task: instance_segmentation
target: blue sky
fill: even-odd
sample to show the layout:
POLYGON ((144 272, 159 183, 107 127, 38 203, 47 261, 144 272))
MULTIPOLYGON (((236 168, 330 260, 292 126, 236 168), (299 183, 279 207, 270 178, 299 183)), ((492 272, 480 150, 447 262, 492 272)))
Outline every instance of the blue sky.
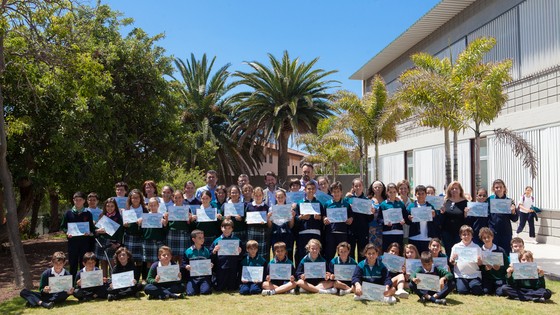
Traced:
POLYGON ((114 9, 135 20, 133 26, 141 28, 151 35, 164 33, 166 38, 158 42, 169 54, 185 60, 193 52, 198 58, 205 52, 209 57, 216 56, 216 69, 227 63, 231 63, 230 70, 251 71, 244 61, 259 61, 268 65, 268 52, 280 59, 286 49, 292 58, 299 57, 301 61, 308 62, 319 56, 316 66, 325 70, 339 71, 328 78, 340 81, 339 88, 349 90, 361 95, 361 81, 349 80, 350 76, 433 7, 440 0, 298 0, 279 0, 275 1, 257 0, 197 0, 171 0, 101 0, 114 9))

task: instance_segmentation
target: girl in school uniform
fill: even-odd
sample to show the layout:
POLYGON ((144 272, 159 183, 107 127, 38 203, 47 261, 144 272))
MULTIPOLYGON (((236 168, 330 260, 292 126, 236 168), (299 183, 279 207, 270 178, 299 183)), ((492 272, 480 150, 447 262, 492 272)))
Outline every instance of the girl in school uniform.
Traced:
MULTIPOLYGON (((507 268, 507 284, 502 287, 502 294, 511 299, 518 299, 521 301, 530 301, 543 303, 551 298, 552 292, 546 288, 544 275, 544 271, 538 266, 537 269, 538 279, 534 279, 516 280, 513 276, 514 269, 513 265, 507 268)), ((521 251, 519 254, 519 259, 520 263, 529 263, 533 262, 533 255, 531 251, 521 251)))
POLYGON ((305 263, 324 263, 326 268, 326 260, 320 255, 321 249, 321 244, 319 240, 315 239, 310 239, 305 247, 307 253, 301 261, 296 271, 297 284, 300 289, 300 292, 318 293, 325 294, 337 294, 337 289, 333 287, 335 283, 327 278, 327 274, 325 272, 324 278, 308 278, 305 273, 305 263))
MULTIPOLYGON (((472 227, 474 235, 473 236, 473 242, 481 247, 483 245, 483 241, 479 238, 479 234, 480 230, 484 227, 488 227, 489 217, 490 216, 482 217, 468 216, 468 212, 470 211, 470 208, 466 207, 465 210, 466 224, 472 227)), ((488 191, 484 188, 479 188, 475 197, 476 202, 484 203, 488 203, 488 191)))
MULTIPOLYGON (((415 270, 406 270, 406 266, 407 265, 403 266, 403 271, 391 279, 393 283, 393 287, 397 289, 394 295, 400 298, 408 298, 409 294, 404 290, 409 288, 409 279, 410 273, 415 270)), ((407 244, 404 248, 404 257, 407 259, 420 259, 420 255, 415 245, 411 244, 407 244)))
POLYGON ((332 259, 329 264, 327 274, 327 279, 333 280, 333 287, 338 289, 338 294, 342 296, 343 295, 349 294, 354 292, 352 285, 351 280, 336 280, 335 269, 335 265, 349 265, 356 266, 357 262, 350 256, 350 252, 351 246, 348 242, 341 242, 337 247, 337 256, 332 259))
POLYGON ((100 219, 105 216, 120 225, 116 232, 111 236, 102 228, 96 230, 96 237, 99 242, 96 242, 95 247, 95 255, 100 264, 104 277, 108 277, 108 267, 110 262, 108 257, 113 257, 114 254, 117 248, 121 247, 124 231, 122 217, 118 210, 118 206, 115 199, 111 197, 104 202, 103 209, 100 219))
MULTIPOLYGON (((189 224, 192 218, 192 214, 188 210, 188 221, 168 221, 167 244, 172 250, 173 257, 172 260, 182 264, 182 257, 184 252, 190 245, 190 235, 189 224)), ((184 201, 183 194, 180 190, 176 190, 172 195, 174 206, 184 206, 184 201)))
MULTIPOLYGON (((135 270, 135 266, 132 257, 132 253, 125 247, 121 247, 117 249, 113 257, 113 261, 114 267, 112 271, 112 275, 135 270)), ((132 281, 134 285, 124 288, 114 289, 112 283, 109 285, 108 294, 108 301, 118 300, 123 298, 135 296, 136 298, 140 297, 140 292, 141 287, 137 285, 136 279, 132 281)))
POLYGON ((325 249, 324 251, 326 260, 329 261, 336 255, 338 244, 348 241, 348 231, 353 221, 352 212, 349 205, 341 198, 343 197, 342 184, 338 181, 331 185, 330 189, 333 199, 326 203, 326 209, 335 208, 343 208, 347 216, 346 222, 340 222, 332 223, 330 218, 327 215, 327 209, 323 214, 325 249))
MULTIPOLYGON (((496 213, 492 213, 491 208, 491 200, 490 203, 490 212, 488 226, 494 233, 494 243, 504 249, 509 256, 510 251, 510 245, 512 237, 512 226, 511 222, 516 222, 518 218, 514 201, 511 199, 510 213, 506 214, 496 213)), ((497 179, 493 182, 492 187, 493 195, 489 197, 490 200, 495 199, 508 199, 507 195, 507 189, 505 184, 502 179, 497 179)))
POLYGON ((184 185, 183 191, 183 195, 184 201, 182 202, 186 205, 199 205, 202 203, 195 196, 196 189, 195 185, 193 181, 187 181, 184 185))
POLYGON ((129 249, 131 253, 136 266, 135 275, 136 282, 139 282, 141 272, 145 280, 147 276, 147 268, 144 273, 142 270, 143 252, 142 245, 143 247, 142 231, 140 227, 142 213, 149 213, 144 202, 142 193, 138 189, 134 189, 129 193, 126 205, 126 210, 133 210, 136 212, 138 219, 135 223, 124 223, 124 246, 129 249))
POLYGON ((533 189, 530 185, 525 188, 525 193, 521 197, 518 204, 519 212, 520 222, 516 231, 516 235, 517 234, 521 233, 524 229, 527 222, 529 226, 529 232, 530 242, 537 245, 534 222, 535 224, 536 214, 533 208, 534 204, 533 189))
MULTIPOLYGON (((375 218, 375 210, 372 205, 371 210, 371 214, 365 214, 352 211, 353 220, 351 226, 348 240, 352 247, 351 253, 354 253, 354 250, 357 246, 358 255, 362 254, 365 247, 369 242, 370 233, 369 232, 369 227, 371 223, 375 218)), ((362 180, 356 177, 352 182, 352 190, 347 194, 345 199, 346 203, 352 205, 352 198, 369 199, 364 193, 364 188, 362 180)))
MULTIPOLYGON (((230 219, 234 222, 234 227, 233 234, 240 239, 242 244, 244 244, 248 241, 247 236, 247 226, 244 220, 244 217, 240 215, 234 216, 225 216, 225 218, 230 219)), ((241 191, 238 185, 230 185, 227 190, 228 199, 227 203, 237 204, 242 203, 241 198, 241 191)), ((222 214, 226 215, 225 214, 225 210, 222 205, 222 214)), ((245 208, 245 205, 242 206, 245 208)))
POLYGON ((386 187, 384 183, 380 181, 374 181, 368 189, 368 198, 372 199, 373 206, 375 210, 376 215, 374 220, 370 221, 369 226, 369 242, 374 244, 380 248, 382 247, 383 241, 383 228, 377 219, 377 215, 379 212, 379 207, 383 201, 387 199, 386 187))
MULTIPOLYGON (((168 214, 166 212, 161 220, 161 228, 146 228, 142 227, 143 238, 143 260, 149 267, 158 260, 158 250, 164 245, 167 236, 168 214)), ((149 199, 148 204, 149 213, 157 213, 160 206, 159 201, 157 197, 153 197, 149 199)))
POLYGON ((316 187, 315 183, 311 182, 308 182, 305 187, 305 195, 304 200, 297 204, 295 209, 296 215, 296 224, 298 233, 296 237, 296 264, 300 263, 302 259, 306 254, 306 244, 312 239, 321 240, 323 224, 321 213, 324 213, 323 207, 315 197, 316 187), (307 203, 318 204, 320 209, 320 213, 312 215, 310 214, 301 214, 300 208, 302 203, 307 203))
POLYGON ((392 286, 391 278, 387 269, 378 258, 379 250, 374 244, 367 244, 362 255, 366 257, 366 258, 358 263, 352 277, 352 283, 355 293, 354 300, 363 300, 362 282, 367 282, 385 286, 384 298, 384 302, 391 304, 396 303, 396 299, 394 296, 395 290, 392 286))
MULTIPOLYGON (((258 250, 266 261, 270 261, 270 256, 266 249, 268 248, 267 245, 268 241, 266 236, 267 232, 267 222, 262 223, 247 223, 247 240, 254 240, 258 242, 258 250)), ((252 212, 259 212, 264 211, 268 216, 268 205, 264 201, 264 190, 260 187, 254 188, 252 197, 253 201, 246 204, 246 214, 252 212)))
POLYGON ((383 251, 388 251, 388 245, 395 242, 399 244, 402 249, 404 234, 403 228, 405 224, 409 224, 411 223, 408 217, 408 213, 403 202, 397 198, 397 187, 394 183, 387 184, 387 190, 388 198, 380 204, 378 217, 383 223, 383 251), (402 214, 403 219, 399 222, 391 222, 385 219, 383 212, 391 209, 400 209, 402 214))
POLYGON ((171 186, 167 185, 166 185, 162 187, 162 189, 160 203, 164 205, 166 209, 169 206, 173 206, 174 204, 173 196, 174 190, 171 186))
MULTIPOLYGON (((268 216, 267 224, 271 232, 271 244, 275 244, 281 242, 285 244, 287 252, 288 257, 291 261, 293 258, 294 237, 292 231, 294 227, 295 223, 295 212, 293 207, 291 213, 291 218, 289 221, 278 224, 271 220, 272 212, 273 211, 269 211, 268 216)), ((279 205, 286 205, 286 191, 280 189, 275 192, 276 204, 279 205)))
MULTIPOLYGON (((212 245, 212 243, 221 233, 220 225, 221 227, 222 214, 217 213, 216 221, 206 222, 198 222, 196 214, 193 214, 192 217, 191 230, 197 229, 203 231, 205 239, 204 246, 208 248, 212 245)), ((201 203, 200 208, 208 210, 214 208, 211 205, 212 196, 210 191, 204 190, 201 195, 201 203)))

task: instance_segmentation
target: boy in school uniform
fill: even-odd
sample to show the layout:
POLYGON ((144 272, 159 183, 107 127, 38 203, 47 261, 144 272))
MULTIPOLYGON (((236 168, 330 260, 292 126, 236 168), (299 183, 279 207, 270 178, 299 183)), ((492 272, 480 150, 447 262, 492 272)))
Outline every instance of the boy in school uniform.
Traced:
MULTIPOLYGON (((507 284, 502 287, 503 295, 508 297, 510 299, 517 299, 521 301, 530 301, 543 303, 551 298, 552 292, 546 288, 544 276, 544 272, 539 266, 537 269, 538 279, 522 279, 516 280, 513 276, 514 268, 512 264, 507 270, 507 284)), ((519 252, 519 259, 520 263, 533 263, 533 256, 532 252, 523 250, 524 251, 519 252)))
POLYGON ((321 232, 323 228, 322 217, 321 213, 325 212, 324 208, 315 197, 316 189, 315 182, 309 181, 305 187, 305 195, 304 200, 297 204, 295 211, 296 213, 296 224, 298 233, 296 237, 296 250, 295 257, 297 265, 298 265, 306 254, 306 244, 312 239, 321 239, 321 232), (314 215, 308 214, 302 215, 300 209, 301 203, 315 203, 319 205, 320 211, 319 213, 314 215))
POLYGON ((503 248, 500 247, 493 243, 494 235, 491 229, 484 227, 479 230, 479 238, 483 243, 481 248, 483 252, 494 252, 501 253, 503 258, 503 265, 489 265, 481 266, 482 284, 484 294, 495 294, 499 296, 503 295, 501 287, 506 284, 507 256, 503 248))
POLYGON ((287 253, 286 244, 283 242, 278 242, 273 245, 274 253, 274 257, 266 267, 266 281, 263 282, 263 286, 262 295, 272 295, 285 293, 290 292, 296 288, 297 284, 295 280, 295 269, 292 261, 287 257, 287 253), (270 277, 270 266, 273 264, 289 264, 291 267, 291 275, 290 280, 272 280, 270 277))
MULTIPOLYGON (((191 237, 193 245, 186 250, 183 257, 184 268, 189 272, 191 271, 190 261, 194 260, 209 259, 211 258, 210 250, 204 247, 205 238, 203 230, 194 229, 191 233, 191 237)), ((212 293, 211 288, 211 275, 192 277, 189 273, 187 283, 187 295, 192 296, 200 294, 203 295, 207 295, 212 293)))
MULTIPOLYGON (((246 250, 247 252, 241 262, 242 267, 246 266, 257 267, 263 267, 263 277, 264 275, 264 269, 267 263, 265 259, 260 255, 258 253, 258 242, 254 240, 249 240, 246 245, 246 250)), ((262 290, 261 287, 262 281, 264 279, 260 279, 260 281, 254 282, 242 281, 239 292, 241 295, 245 295, 260 294, 262 290)))
POLYGON ((82 261, 84 268, 77 272, 75 288, 73 296, 81 302, 85 302, 90 301, 97 298, 103 299, 107 298, 108 291, 107 280, 106 276, 103 279, 103 285, 94 287, 86 288, 81 288, 81 278, 83 273, 97 270, 101 270, 96 266, 97 263, 94 252, 88 252, 84 254, 82 261))
POLYGON ((149 299, 156 299, 165 300, 170 298, 174 299, 183 298, 184 287, 181 282, 181 272, 178 273, 178 280, 168 282, 160 283, 160 277, 157 270, 158 267, 173 265, 176 263, 172 261, 172 252, 170 248, 166 246, 161 246, 158 251, 158 255, 159 261, 154 262, 151 266, 148 272, 147 283, 144 289, 145 293, 147 294, 149 299))
POLYGON ((64 253, 59 251, 54 253, 51 260, 52 267, 45 270, 42 274, 40 278, 39 292, 35 292, 24 288, 20 293, 20 296, 26 300, 26 306, 32 307, 39 306, 49 309, 53 308, 55 303, 60 303, 65 301, 68 297, 74 293, 74 289, 73 287, 66 291, 55 293, 50 293, 49 280, 50 277, 65 276, 70 274, 64 267, 67 261, 64 253))
POLYGON ((418 185, 415 189, 415 193, 416 201, 412 202, 407 208, 407 213, 408 211, 410 221, 409 234, 409 244, 415 245, 419 252, 429 251, 429 247, 430 239, 438 236, 436 213, 431 204, 426 201, 426 187, 422 185, 418 185), (432 215, 433 221, 412 222, 412 208, 419 207, 421 206, 427 207, 432 210, 432 215))
POLYGON ((74 205, 71 210, 68 210, 62 218, 61 230, 67 234, 68 244, 68 254, 70 273, 75 277, 79 267, 82 265, 82 259, 85 253, 93 251, 93 244, 94 240, 93 233, 95 229, 91 212, 85 210, 84 206, 86 199, 85 193, 81 192, 76 192, 73 196, 74 205), (78 236, 68 233, 68 223, 77 223, 79 222, 87 222, 90 227, 90 233, 78 236))
MULTIPOLYGON (((512 256, 513 256, 517 257, 520 252, 525 250, 524 247, 524 241, 522 238, 518 237, 513 237, 511 241, 510 242, 510 247, 511 249, 510 254, 508 257, 508 266, 511 265, 512 261, 511 260, 512 256)), ((515 259, 517 260, 513 262, 518 262, 519 259, 515 259)))
POLYGON ((472 241, 473 235, 473 231, 471 227, 467 225, 462 225, 459 232, 461 241, 453 246, 451 251, 449 263, 454 266, 454 273, 457 283, 457 292, 460 294, 465 294, 482 295, 483 293, 481 278, 482 276, 479 267, 482 263, 481 256, 481 249, 472 241), (467 262, 459 260, 459 251, 465 248, 471 248, 476 250, 477 262, 467 262))
POLYGON ((353 216, 352 211, 348 203, 343 198, 342 183, 337 181, 330 185, 330 189, 333 199, 326 203, 326 208, 345 208, 347 213, 347 220, 344 222, 332 223, 327 215, 327 210, 324 209, 323 217, 325 240, 325 247, 324 251, 326 260, 331 261, 336 255, 338 244, 348 241, 348 235, 349 229, 353 221, 353 216))
POLYGON ((423 251, 420 257, 422 266, 416 270, 411 272, 410 287, 412 291, 420 297, 419 302, 425 303, 429 301, 436 304, 446 305, 446 300, 445 298, 454 288, 453 274, 452 274, 444 268, 434 266, 432 256, 429 251, 423 251), (439 283, 440 285, 440 291, 430 291, 417 289, 417 285, 421 282, 417 275, 418 273, 436 275, 440 277, 439 283))
POLYGON ((234 222, 230 219, 226 219, 222 221, 221 226, 222 235, 214 240, 211 247, 211 258, 214 265, 214 270, 213 285, 216 291, 235 290, 238 288, 238 276, 237 272, 242 251, 242 247, 238 246, 238 255, 227 256, 225 255, 218 255, 220 247, 219 242, 221 240, 237 240, 239 243, 239 238, 233 235, 234 222))

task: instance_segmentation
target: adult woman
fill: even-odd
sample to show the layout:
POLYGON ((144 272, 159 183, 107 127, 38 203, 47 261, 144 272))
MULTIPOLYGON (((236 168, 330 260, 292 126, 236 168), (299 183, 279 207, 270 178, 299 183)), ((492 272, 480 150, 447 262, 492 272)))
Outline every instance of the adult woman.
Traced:
POLYGON ((459 233, 460 227, 466 224, 464 212, 467 205, 467 201, 464 195, 464 191, 461 185, 458 181, 453 181, 447 186, 444 204, 441 209, 442 221, 442 237, 446 253, 451 253, 451 249, 453 245, 461 241, 459 233))

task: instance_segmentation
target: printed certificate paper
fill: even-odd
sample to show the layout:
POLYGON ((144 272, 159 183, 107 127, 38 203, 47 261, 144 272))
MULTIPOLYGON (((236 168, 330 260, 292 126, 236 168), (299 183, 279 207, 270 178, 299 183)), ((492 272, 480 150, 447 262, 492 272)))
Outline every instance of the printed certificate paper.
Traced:
POLYGON ((416 276, 421 281, 417 284, 417 288, 420 290, 426 290, 430 291, 439 292, 440 291, 439 276, 435 275, 421 273, 417 273, 416 276))
POLYGON ((68 224, 68 230, 67 234, 69 235, 76 236, 82 236, 86 234, 91 234, 90 229, 89 222, 71 222, 69 223, 68 224))
POLYGON ((260 266, 243 266, 242 271, 242 275, 241 280, 255 283, 259 283, 263 281, 263 279, 264 267, 260 266))
POLYGON ((112 280, 111 278, 113 290, 114 289, 118 289, 123 288, 130 287, 134 286, 134 271, 130 270, 132 271, 128 271, 119 273, 112 274, 112 280))
POLYGON ((304 265, 304 270, 305 278, 310 279, 324 279, 326 275, 326 263, 324 262, 305 262, 304 265))
POLYGON ((87 288, 101 286, 103 285, 103 275, 102 270, 93 270, 95 271, 81 272, 80 275, 80 283, 81 288, 87 288))
POLYGON ((66 275, 62 276, 48 277, 48 284, 50 289, 50 293, 56 293, 70 290, 73 286, 73 279, 72 275, 66 275))
POLYGON ((205 276, 209 276, 212 274, 212 270, 211 260, 209 259, 198 259, 196 260, 190 260, 189 264, 191 268, 190 272, 190 276, 192 277, 205 276))
POLYGON ((290 279, 292 275, 292 265, 290 264, 274 263, 273 264, 269 264, 269 271, 270 279, 273 280, 290 280, 290 279))
POLYGON ((220 247, 218 251, 218 255, 221 256, 235 256, 239 255, 238 249, 239 247, 239 240, 223 240, 225 239, 217 241, 220 247))
POLYGON ((334 272, 335 278, 336 280, 345 281, 350 281, 352 280, 352 276, 355 270, 356 266, 357 265, 352 265, 334 264, 334 272))
POLYGON ((158 266, 157 269, 157 275, 160 277, 159 282, 160 283, 176 281, 180 281, 179 274, 179 265, 169 265, 167 266, 158 266))

